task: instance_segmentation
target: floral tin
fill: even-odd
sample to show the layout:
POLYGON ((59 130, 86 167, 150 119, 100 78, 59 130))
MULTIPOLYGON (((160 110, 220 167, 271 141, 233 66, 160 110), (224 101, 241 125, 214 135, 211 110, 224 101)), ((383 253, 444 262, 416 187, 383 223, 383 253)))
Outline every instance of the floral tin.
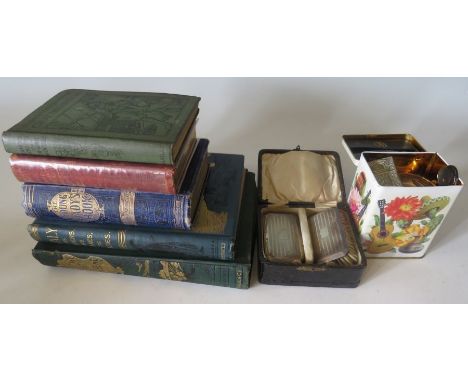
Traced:
POLYGON ((451 185, 438 185, 437 178, 440 170, 449 164, 437 152, 426 152, 413 136, 406 134, 396 134, 392 135, 363 135, 343 136, 343 143, 354 162, 358 155, 357 169, 348 198, 348 203, 361 238, 362 245, 367 257, 418 258, 423 257, 463 186, 462 180, 458 179, 451 185), (393 158, 395 166, 402 181, 400 186, 381 186, 368 163, 389 157, 393 158))

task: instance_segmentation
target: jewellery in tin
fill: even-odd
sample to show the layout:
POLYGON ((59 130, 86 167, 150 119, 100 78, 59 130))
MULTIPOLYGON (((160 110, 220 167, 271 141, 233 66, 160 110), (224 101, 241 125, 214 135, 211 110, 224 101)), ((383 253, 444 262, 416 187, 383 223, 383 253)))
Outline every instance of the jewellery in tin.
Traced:
POLYGON ((403 185, 402 184, 397 171, 394 161, 392 157, 387 157, 369 162, 369 165, 374 175, 378 182, 382 186, 395 186, 399 187, 403 185))
POLYGON ((402 173, 404 174, 399 174, 399 176, 403 186, 408 187, 430 187, 435 185, 431 182, 431 181, 424 177, 415 174, 407 173, 402 173))

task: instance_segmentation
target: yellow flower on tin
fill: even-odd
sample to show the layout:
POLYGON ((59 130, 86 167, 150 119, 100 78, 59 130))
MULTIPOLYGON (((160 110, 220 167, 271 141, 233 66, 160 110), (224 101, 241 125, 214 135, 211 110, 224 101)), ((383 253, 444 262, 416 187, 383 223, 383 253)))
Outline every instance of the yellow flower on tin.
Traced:
POLYGON ((416 237, 409 233, 406 233, 402 231, 402 232, 395 237, 395 244, 397 247, 401 247, 409 244, 416 240, 416 237))
POLYGON ((405 232, 414 236, 417 237, 423 236, 427 234, 429 230, 428 226, 422 226, 418 224, 413 224, 406 228, 405 227, 405 232))

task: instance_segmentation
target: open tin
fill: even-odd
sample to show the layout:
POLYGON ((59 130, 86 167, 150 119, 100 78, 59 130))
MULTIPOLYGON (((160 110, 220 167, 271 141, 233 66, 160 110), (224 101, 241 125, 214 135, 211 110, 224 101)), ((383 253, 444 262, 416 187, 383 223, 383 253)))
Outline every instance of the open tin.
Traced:
POLYGON ((348 198, 349 206, 360 235, 361 241, 367 257, 419 258, 424 256, 430 244, 462 188, 464 183, 458 178, 452 185, 438 185, 438 175, 448 164, 439 153, 426 151, 420 143, 410 134, 384 134, 382 135, 343 135, 343 144, 353 162, 358 166, 348 198), (375 162, 388 157, 392 158, 402 184, 389 186, 380 184, 371 168, 375 162))

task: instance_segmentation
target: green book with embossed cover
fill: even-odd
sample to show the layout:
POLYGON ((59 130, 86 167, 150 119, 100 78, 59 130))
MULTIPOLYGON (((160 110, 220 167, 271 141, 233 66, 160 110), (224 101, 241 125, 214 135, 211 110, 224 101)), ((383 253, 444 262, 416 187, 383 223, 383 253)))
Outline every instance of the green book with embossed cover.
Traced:
POLYGON ((11 153, 107 160, 163 164, 175 164, 190 129, 198 113, 199 97, 160 93, 105 91, 71 89, 60 92, 21 121, 3 133, 3 142, 6 151, 11 153))
POLYGON ((255 177, 253 173, 247 173, 238 225, 237 235, 235 244, 236 250, 234 261, 196 260, 174 257, 174 254, 155 251, 151 253, 144 253, 137 251, 115 249, 82 247, 51 243, 38 243, 32 252, 34 257, 44 265, 89 270, 112 273, 165 279, 245 289, 249 287, 253 252, 255 246, 256 214, 256 195, 255 177))

